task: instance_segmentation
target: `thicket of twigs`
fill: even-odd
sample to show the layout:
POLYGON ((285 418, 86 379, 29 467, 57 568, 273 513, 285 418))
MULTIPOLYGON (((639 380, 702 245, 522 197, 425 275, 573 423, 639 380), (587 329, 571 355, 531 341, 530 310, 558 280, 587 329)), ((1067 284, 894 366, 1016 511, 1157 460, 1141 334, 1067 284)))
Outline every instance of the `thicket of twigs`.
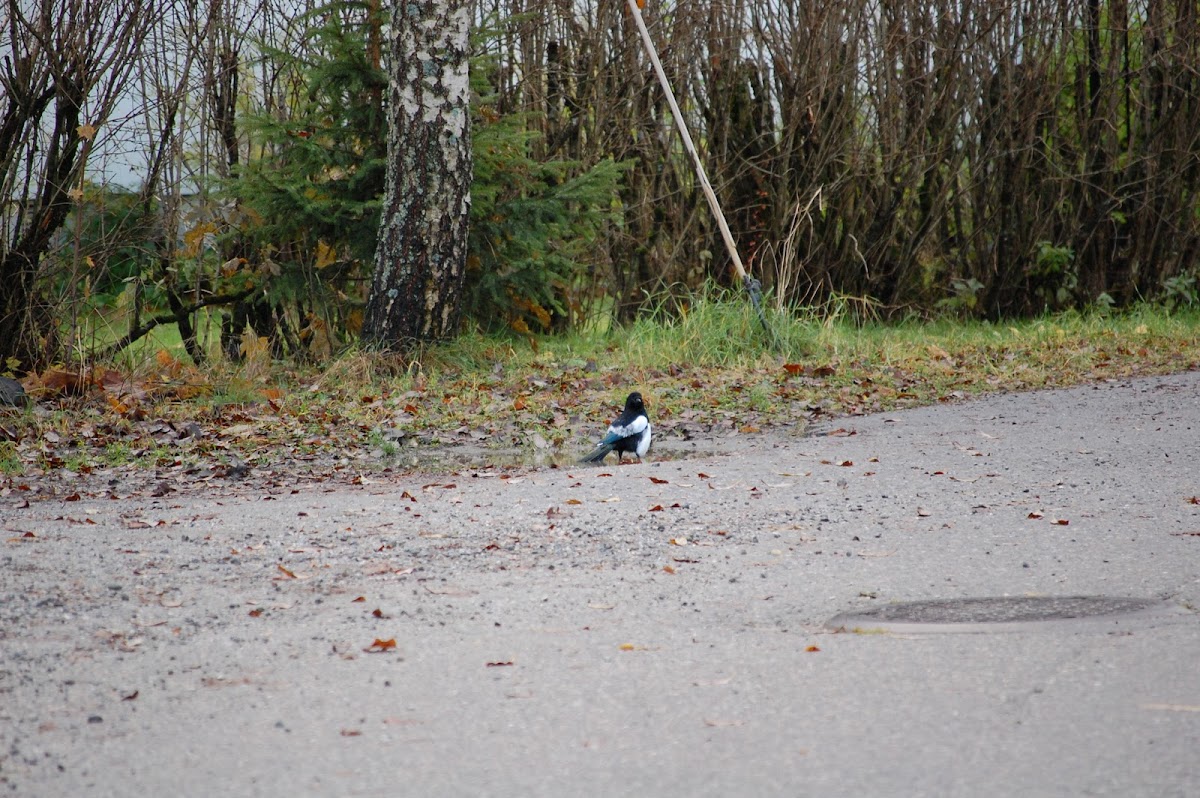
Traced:
MULTIPOLYGON (((1200 238, 1200 8, 1190 0, 835 0, 736 0, 666 3, 649 0, 645 15, 746 260, 783 308, 855 296, 883 315, 941 310, 994 318, 1095 304, 1120 306, 1151 297, 1195 304, 1200 238)), ((226 352, 237 357, 248 329, 280 352, 326 352, 352 338, 371 248, 359 232, 377 210, 365 165, 377 164, 384 95, 379 79, 385 14, 378 1, 256 0, 180 4, 157 0, 7 0, 0 42, 0 355, 18 367, 106 352, 162 323, 176 325, 194 360, 206 356, 197 326, 224 311, 226 352), (259 204, 235 183, 264 161, 280 175, 279 196, 259 204), (122 306, 122 329, 100 338, 79 320, 105 302, 122 306), (319 202, 347 218, 323 232, 295 225, 297 208, 319 202), (96 176, 122 174, 134 182, 121 192, 96 176)), ((493 292, 474 301, 475 324, 555 329, 603 314, 629 321, 651 303, 658 309, 708 281, 728 282, 728 262, 623 0, 478 0, 479 131, 503 124, 504 136, 487 146, 495 167, 509 147, 521 170, 499 168, 486 197, 495 241, 522 242, 507 259, 480 259, 471 278, 493 292), (609 162, 625 165, 611 197, 611 169, 576 196, 559 188, 609 162), (590 213, 586 230, 572 229, 571 206, 590 213)))
MULTIPOLYGON (((1100 301, 1121 304, 1193 286, 1200 249, 1200 7, 1188 0, 965 0, 728 0, 648 6, 666 68, 685 105, 745 254, 784 301, 819 300, 833 292, 872 298, 892 309, 946 303, 993 318, 1100 301)), ((703 272, 723 276, 725 260, 621 0, 585 7, 546 3, 525 19, 505 41, 514 60, 526 66, 508 82, 513 107, 543 109, 548 149, 586 159, 605 153, 637 162, 625 188, 625 225, 608 244, 618 296, 635 305, 643 289, 660 281, 694 284, 703 272)), ((515 11, 514 4, 496 0, 495 12, 515 11)))

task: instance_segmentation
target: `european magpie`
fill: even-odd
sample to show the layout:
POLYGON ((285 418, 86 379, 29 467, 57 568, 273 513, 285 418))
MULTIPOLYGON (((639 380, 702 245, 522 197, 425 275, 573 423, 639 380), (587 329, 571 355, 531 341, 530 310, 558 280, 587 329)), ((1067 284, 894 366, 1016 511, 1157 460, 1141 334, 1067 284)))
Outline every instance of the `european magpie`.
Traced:
POLYGON ((619 464, 626 452, 635 454, 639 460, 648 452, 651 444, 652 432, 641 394, 633 391, 626 400, 624 410, 609 427, 606 434, 593 451, 580 461, 584 463, 601 463, 608 453, 615 450, 618 454, 619 464))

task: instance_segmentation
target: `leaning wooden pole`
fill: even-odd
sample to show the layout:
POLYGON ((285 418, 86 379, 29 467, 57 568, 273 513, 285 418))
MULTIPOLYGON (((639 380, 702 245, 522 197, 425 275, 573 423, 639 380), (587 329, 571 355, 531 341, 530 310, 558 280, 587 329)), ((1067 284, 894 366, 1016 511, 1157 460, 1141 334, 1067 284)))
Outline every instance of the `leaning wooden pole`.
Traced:
POLYGON ((691 157, 700 185, 715 218, 738 277, 749 294, 764 329, 770 333, 763 307, 760 282, 749 274, 743 265, 734 240, 718 200, 707 176, 704 167, 677 102, 641 13, 638 0, 627 0, 629 8, 639 30, 641 38, 666 98, 686 149, 691 157))

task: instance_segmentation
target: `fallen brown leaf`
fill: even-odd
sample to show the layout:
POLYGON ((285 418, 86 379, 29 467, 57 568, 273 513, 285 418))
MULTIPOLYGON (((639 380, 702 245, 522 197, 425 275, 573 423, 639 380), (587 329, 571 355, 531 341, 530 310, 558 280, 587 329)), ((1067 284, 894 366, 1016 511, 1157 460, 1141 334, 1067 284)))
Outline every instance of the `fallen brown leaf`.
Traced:
POLYGON ((396 649, 396 642, 394 638, 385 640, 376 638, 372 644, 367 648, 362 650, 367 653, 382 653, 396 649))

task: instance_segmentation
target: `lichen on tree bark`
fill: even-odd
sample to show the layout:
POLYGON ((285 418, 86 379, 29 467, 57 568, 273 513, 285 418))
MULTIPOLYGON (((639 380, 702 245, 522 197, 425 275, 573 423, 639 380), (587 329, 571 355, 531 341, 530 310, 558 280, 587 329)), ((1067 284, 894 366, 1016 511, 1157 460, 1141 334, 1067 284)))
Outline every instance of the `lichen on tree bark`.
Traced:
POLYGON ((466 258, 471 184, 473 172, 470 144, 468 62, 469 6, 460 0, 396 0, 393 7, 389 101, 388 175, 373 279, 363 327, 364 342, 386 348, 397 348, 409 343, 439 340, 453 335, 457 329, 466 258))

